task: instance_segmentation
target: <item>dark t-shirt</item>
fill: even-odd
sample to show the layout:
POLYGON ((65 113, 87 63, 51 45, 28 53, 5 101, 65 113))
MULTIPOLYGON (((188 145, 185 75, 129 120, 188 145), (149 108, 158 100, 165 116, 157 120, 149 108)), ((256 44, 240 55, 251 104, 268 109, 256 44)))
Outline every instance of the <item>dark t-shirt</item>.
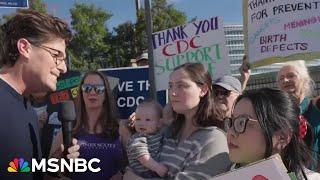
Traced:
POLYGON ((0 78, 0 147, 0 179, 3 180, 10 179, 15 180, 24 179, 22 180, 40 179, 39 174, 29 172, 27 173, 21 173, 20 165, 23 165, 22 161, 27 162, 31 172, 31 159, 35 158, 39 160, 41 157, 41 152, 39 136, 39 127, 36 114, 28 101, 22 96, 18 93, 9 85, 0 78), (9 173, 8 171, 9 163, 16 158, 24 158, 18 162, 19 166, 17 169, 18 173, 9 173))

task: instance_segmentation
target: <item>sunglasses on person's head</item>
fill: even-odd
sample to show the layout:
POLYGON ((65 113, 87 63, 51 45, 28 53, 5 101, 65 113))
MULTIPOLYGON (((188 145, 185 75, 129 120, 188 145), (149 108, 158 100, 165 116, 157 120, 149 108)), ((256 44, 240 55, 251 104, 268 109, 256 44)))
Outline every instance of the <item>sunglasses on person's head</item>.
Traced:
POLYGON ((233 127, 234 132, 238 134, 241 134, 245 132, 248 121, 256 121, 258 120, 251 119, 248 117, 243 116, 239 116, 235 118, 229 118, 231 117, 224 118, 224 126, 226 131, 232 128, 233 127))
POLYGON ((95 85, 87 84, 83 84, 82 87, 81 86, 83 92, 88 93, 90 93, 93 89, 97 94, 101 94, 104 93, 105 89, 105 86, 103 85, 95 85))

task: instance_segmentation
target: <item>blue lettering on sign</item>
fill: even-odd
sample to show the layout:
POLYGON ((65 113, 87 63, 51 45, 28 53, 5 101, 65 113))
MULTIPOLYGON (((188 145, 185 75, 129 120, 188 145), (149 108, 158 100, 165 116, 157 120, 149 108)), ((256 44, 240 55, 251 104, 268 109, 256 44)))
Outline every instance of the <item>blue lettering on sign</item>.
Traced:
POLYGON ((262 24, 260 28, 254 33, 253 34, 250 38, 249 36, 249 44, 251 44, 255 43, 256 39, 264 32, 265 32, 267 28, 268 28, 272 25, 274 24, 278 24, 280 21, 280 19, 278 18, 271 18, 267 20, 266 20, 264 24, 262 24))

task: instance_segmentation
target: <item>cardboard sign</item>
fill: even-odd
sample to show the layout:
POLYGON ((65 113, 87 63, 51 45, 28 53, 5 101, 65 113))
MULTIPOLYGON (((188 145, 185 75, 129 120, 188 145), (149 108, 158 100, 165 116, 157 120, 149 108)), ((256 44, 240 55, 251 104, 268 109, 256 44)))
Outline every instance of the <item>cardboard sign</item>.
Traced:
POLYGON ((234 180, 238 179, 245 180, 290 180, 290 178, 284 165, 279 155, 277 155, 269 158, 265 160, 257 162, 241 168, 233 170, 233 171, 215 177, 211 180, 234 180))
POLYGON ((156 91, 167 89, 168 85, 169 74, 172 72, 175 67, 188 62, 193 62, 202 63, 207 69, 213 77, 214 79, 230 73, 230 64, 226 46, 225 45, 225 38, 222 19, 219 17, 214 17, 207 19, 194 21, 188 24, 175 27, 161 31, 153 33, 152 37, 153 41, 154 66, 154 70, 156 82, 156 91))
POLYGON ((255 67, 290 60, 297 60, 301 59, 306 60, 312 60, 320 57, 320 2, 313 0, 301 0, 279 1, 244 0, 243 1, 244 28, 246 51, 247 57, 254 68, 255 67))

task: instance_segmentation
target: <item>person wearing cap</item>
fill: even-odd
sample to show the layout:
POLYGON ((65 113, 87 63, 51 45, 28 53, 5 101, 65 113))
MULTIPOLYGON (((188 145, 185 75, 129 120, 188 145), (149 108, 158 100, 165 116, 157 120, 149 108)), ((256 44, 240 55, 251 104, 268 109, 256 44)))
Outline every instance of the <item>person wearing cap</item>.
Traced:
POLYGON ((148 56, 148 52, 147 54, 146 52, 142 54, 137 58, 136 62, 137 66, 148 66, 149 65, 148 56))
POLYGON ((225 118, 226 117, 230 117, 233 105, 238 96, 241 94, 242 90, 241 82, 236 78, 228 75, 226 75, 222 77, 217 79, 214 83, 213 87, 214 101, 216 106, 223 112, 225 118))

